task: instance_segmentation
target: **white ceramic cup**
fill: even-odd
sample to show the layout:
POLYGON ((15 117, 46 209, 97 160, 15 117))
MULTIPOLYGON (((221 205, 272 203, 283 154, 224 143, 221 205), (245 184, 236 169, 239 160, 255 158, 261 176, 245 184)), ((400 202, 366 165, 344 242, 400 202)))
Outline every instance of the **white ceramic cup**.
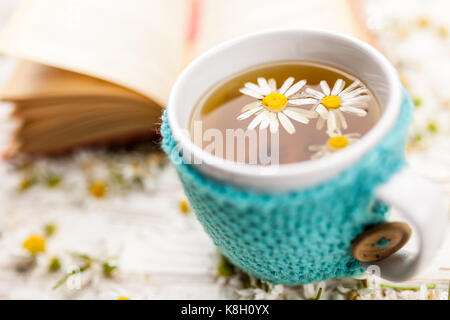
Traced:
MULTIPOLYGON (((224 43, 206 52, 187 67, 175 83, 170 95, 167 108, 168 121, 174 138, 183 151, 183 156, 195 160, 197 170, 212 178, 244 188, 274 192, 280 192, 314 186, 335 176, 355 163, 378 144, 396 123, 402 104, 402 87, 395 69, 381 53, 371 46, 357 39, 340 34, 310 29, 283 29, 266 31, 241 37, 224 43), (378 98, 382 107, 382 116, 375 126, 356 143, 339 152, 324 158, 292 164, 278 165, 277 170, 271 171, 258 166, 241 164, 216 158, 193 143, 188 133, 189 122, 193 109, 204 94, 215 84, 250 67, 283 60, 303 60, 319 62, 338 67, 351 73, 368 85, 378 98)), ((382 277, 398 281, 408 279, 431 262, 446 234, 448 217, 446 206, 438 189, 428 181, 416 175, 407 168, 395 174, 389 182, 377 188, 376 193, 377 198, 401 211, 417 233, 420 240, 420 247, 417 254, 411 255, 402 250, 396 254, 377 263, 381 267, 382 277)))

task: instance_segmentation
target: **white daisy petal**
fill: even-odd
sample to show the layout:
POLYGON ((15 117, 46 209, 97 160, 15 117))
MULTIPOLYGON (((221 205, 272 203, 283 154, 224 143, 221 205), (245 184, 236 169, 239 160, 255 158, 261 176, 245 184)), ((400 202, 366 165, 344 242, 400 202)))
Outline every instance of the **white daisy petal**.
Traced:
POLYGON ((260 106, 249 110, 241 114, 237 117, 237 120, 243 120, 248 118, 263 108, 264 107, 260 106))
POLYGON ((262 77, 258 77, 260 78, 257 78, 258 85, 259 85, 264 94, 264 95, 268 95, 268 94, 272 93, 271 89, 266 79, 262 77))
POLYGON ((305 92, 302 92, 301 90, 296 93, 290 96, 289 99, 292 100, 304 98, 306 97, 304 93, 305 92))
POLYGON ((298 82, 291 87, 285 92, 285 96, 289 98, 289 97, 293 95, 303 88, 305 86, 306 82, 305 80, 302 80, 298 82))
POLYGON ((263 118, 263 119, 260 124, 260 130, 264 130, 268 128, 270 125, 270 120, 266 118, 263 118))
POLYGON ((317 151, 321 149, 322 149, 323 145, 312 145, 308 147, 308 150, 313 151, 317 151))
POLYGON ((321 104, 319 104, 315 109, 316 112, 323 118, 327 119, 329 111, 328 110, 328 109, 321 104))
POLYGON ((295 128, 289 118, 281 112, 280 112, 276 115, 278 115, 278 118, 281 124, 288 133, 291 134, 295 133, 295 128))
POLYGON ((333 136, 342 136, 342 131, 337 126, 335 129, 331 130, 327 128, 326 132, 328 136, 332 137, 333 136))
POLYGON ((326 155, 328 153, 324 150, 320 150, 322 151, 315 153, 317 154, 312 155, 311 158, 312 160, 320 158, 326 155))
POLYGON ((340 79, 338 79, 335 83, 333 88, 331 92, 331 95, 337 96, 340 92, 341 93, 346 84, 344 80, 340 79))
POLYGON ((253 83, 249 82, 248 82, 244 84, 244 87, 249 89, 255 92, 255 93, 259 93, 260 95, 264 95, 264 93, 259 86, 253 83))
POLYGON ((316 124, 316 128, 317 130, 321 130, 323 127, 326 121, 326 119, 325 119, 321 117, 321 118, 318 119, 316 124))
POLYGON ((275 116, 271 121, 270 125, 270 129, 271 133, 275 133, 277 132, 279 127, 279 123, 277 117, 275 116))
POLYGON ((260 113, 251 121, 248 127, 248 130, 252 130, 256 128, 261 122, 263 118, 264 118, 263 113, 260 113))
POLYGON ((363 88, 360 88, 353 91, 346 93, 342 94, 342 92, 340 96, 343 100, 351 99, 362 95, 367 94, 369 93, 367 89, 363 88))
POLYGON ((253 102, 246 105, 241 109, 241 112, 245 112, 258 107, 262 105, 261 102, 262 101, 255 101, 257 102, 253 102))
POLYGON ((332 133, 330 134, 336 133, 336 132, 338 128, 335 112, 334 111, 330 111, 332 112, 329 112, 329 116, 327 120, 327 132, 332 133))
POLYGON ((316 112, 312 110, 307 110, 299 108, 293 107, 287 107, 286 110, 290 110, 294 112, 298 113, 307 118, 311 118, 312 119, 317 117, 317 112, 316 112))
POLYGON ((309 119, 301 114, 296 112, 289 109, 284 109, 282 112, 287 116, 292 119, 301 123, 307 124, 309 123, 309 119))
POLYGON ((353 90, 358 87, 358 86, 362 84, 361 83, 359 80, 355 80, 357 81, 354 81, 351 85, 341 92, 339 96, 342 96, 340 95, 345 94, 353 90))
POLYGON ((263 113, 263 118, 260 124, 260 129, 263 130, 268 128, 270 124, 271 120, 270 112, 266 111, 264 112, 263 113))
POLYGON ((364 108, 368 106, 368 104, 369 96, 361 96, 363 97, 358 97, 350 99, 343 100, 341 104, 343 106, 348 106, 364 108))
POLYGON ((347 121, 346 121, 344 116, 342 112, 340 111, 342 110, 337 110, 336 113, 337 119, 339 123, 340 121, 341 126, 343 130, 347 129, 348 127, 347 121))
POLYGON ((314 89, 310 88, 306 88, 305 91, 307 94, 319 100, 322 100, 325 96, 324 94, 314 89))
POLYGON ((242 88, 239 90, 242 94, 253 97, 257 99, 263 99, 264 96, 248 88, 242 88))
POLYGON ((326 95, 324 96, 329 96, 331 92, 330 89, 330 88, 327 82, 323 80, 320 82, 320 86, 322 90, 322 92, 326 95))
POLYGON ((271 92, 275 92, 277 89, 277 87, 276 80, 272 78, 268 80, 268 84, 271 90, 271 92))
POLYGON ((315 104, 319 102, 317 99, 309 98, 303 98, 301 99, 296 99, 288 100, 288 103, 292 105, 298 105, 298 106, 302 105, 306 105, 315 104))
POLYGON ((271 133, 276 133, 278 130, 279 124, 278 119, 276 115, 276 113, 272 112, 267 112, 267 119, 269 123, 271 133))
POLYGON ((345 107, 341 107, 340 109, 341 111, 350 113, 356 115, 360 117, 363 117, 367 115, 367 111, 364 110, 359 108, 351 107, 347 106, 345 107))
POLYGON ((358 133, 349 133, 351 134, 346 134, 346 137, 349 139, 353 139, 358 138, 362 135, 358 133))
POLYGON ((284 94, 293 83, 295 79, 292 77, 288 77, 290 78, 286 79, 282 86, 279 90, 279 93, 284 94))

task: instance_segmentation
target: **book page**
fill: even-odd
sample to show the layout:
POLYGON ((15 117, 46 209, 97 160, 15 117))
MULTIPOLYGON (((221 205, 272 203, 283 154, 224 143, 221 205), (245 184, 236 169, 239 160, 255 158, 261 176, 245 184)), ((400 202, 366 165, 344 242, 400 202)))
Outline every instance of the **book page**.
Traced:
POLYGON ((185 30, 188 23, 189 2, 184 0, 46 0, 24 0, 0 34, 0 52, 9 55, 88 75, 115 83, 138 92, 163 105, 166 101, 170 89, 182 67, 185 42, 185 30))
POLYGON ((22 101, 38 102, 35 100, 41 100, 50 99, 54 101, 63 100, 72 100, 79 98, 98 97, 104 99, 125 99, 150 103, 152 101, 141 95, 120 86, 99 79, 73 72, 29 61, 21 61, 18 65, 15 71, 3 87, 1 96, 2 100, 15 102, 22 101))
POLYGON ((358 0, 352 0, 247 0, 243 1, 239 0, 199 0, 199 11, 198 32, 194 51, 196 55, 226 40, 249 33, 275 28, 290 27, 317 28, 332 31, 340 32, 357 37, 368 42, 372 42, 370 34, 358 14, 358 0))

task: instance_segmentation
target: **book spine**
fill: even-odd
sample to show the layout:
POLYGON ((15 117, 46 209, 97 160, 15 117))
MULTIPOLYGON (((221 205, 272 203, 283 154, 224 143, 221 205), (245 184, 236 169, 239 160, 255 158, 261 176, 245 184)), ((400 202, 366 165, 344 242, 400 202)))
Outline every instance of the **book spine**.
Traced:
POLYGON ((201 0, 190 0, 188 24, 187 33, 187 45, 192 45, 196 42, 199 30, 199 23, 201 11, 201 0))
POLYGON ((189 9, 187 22, 185 46, 184 53, 183 66, 188 65, 190 61, 194 58, 194 49, 197 39, 199 35, 201 15, 202 9, 202 0, 189 0, 189 9))

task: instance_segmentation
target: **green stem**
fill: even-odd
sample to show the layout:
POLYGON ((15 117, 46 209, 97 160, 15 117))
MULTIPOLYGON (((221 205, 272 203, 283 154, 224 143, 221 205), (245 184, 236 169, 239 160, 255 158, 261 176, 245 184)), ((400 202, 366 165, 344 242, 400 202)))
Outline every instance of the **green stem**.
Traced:
POLYGON ((71 272, 67 274, 53 286, 53 290, 54 290, 58 288, 64 284, 71 276, 81 273, 89 269, 90 265, 91 264, 87 264, 82 266, 81 267, 80 265, 79 270, 74 270, 71 272))
POLYGON ((320 298, 322 294, 323 289, 320 287, 317 294, 315 298, 311 298, 307 300, 320 300, 320 298))
POLYGON ((320 298, 322 294, 322 288, 319 288, 317 295, 315 299, 316 300, 320 300, 320 298))
POLYGON ((86 254, 76 253, 78 252, 70 252, 70 253, 73 257, 78 258, 84 260, 87 264, 96 263, 102 266, 104 276, 109 277, 113 277, 113 273, 117 268, 117 266, 113 264, 106 260, 102 260, 97 258, 94 258, 86 254))
POLYGON ((79 253, 75 252, 70 252, 71 255, 76 258, 79 258, 87 262, 95 262, 101 264, 103 263, 103 261, 99 259, 93 258, 86 254, 79 253))
MULTIPOLYGON (((380 287, 383 288, 388 288, 400 291, 419 291, 421 287, 419 286, 404 287, 391 285, 381 284, 380 283, 380 287)), ((435 283, 430 285, 425 286, 428 290, 435 289, 436 287, 435 283)))

